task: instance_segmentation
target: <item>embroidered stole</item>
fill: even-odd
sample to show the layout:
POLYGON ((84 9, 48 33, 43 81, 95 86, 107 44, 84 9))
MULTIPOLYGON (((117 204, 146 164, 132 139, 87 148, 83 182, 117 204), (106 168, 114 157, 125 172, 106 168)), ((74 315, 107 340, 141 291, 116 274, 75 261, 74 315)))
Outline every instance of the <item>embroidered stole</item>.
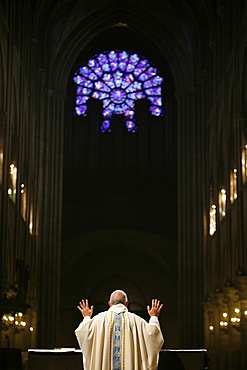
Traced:
POLYGON ((118 314, 114 312, 111 312, 110 341, 111 341, 110 348, 110 365, 111 363, 110 369, 115 370, 125 370, 125 334, 125 322, 126 318, 125 317, 125 313, 122 313, 118 314))

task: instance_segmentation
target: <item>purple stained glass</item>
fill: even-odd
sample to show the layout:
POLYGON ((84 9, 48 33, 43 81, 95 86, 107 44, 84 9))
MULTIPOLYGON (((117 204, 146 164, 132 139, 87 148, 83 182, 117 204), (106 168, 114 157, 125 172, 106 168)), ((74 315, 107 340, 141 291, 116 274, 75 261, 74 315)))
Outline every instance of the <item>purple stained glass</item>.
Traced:
MULTIPOLYGON (((75 74, 73 80, 77 86, 76 90, 75 111, 76 115, 86 115, 87 109, 86 102, 90 97, 101 100, 103 104, 103 109, 102 113, 103 117, 110 118, 115 114, 123 114, 126 118, 126 127, 128 131, 135 132, 137 127, 134 122, 135 106, 135 101, 143 98, 147 99, 151 102, 150 111, 152 115, 157 116, 162 115, 162 97, 161 86, 164 79, 158 73, 157 69, 151 65, 149 61, 136 53, 129 53, 126 51, 120 51, 112 50, 109 52, 103 52, 89 59, 87 63, 79 68, 75 74)), ((107 126, 110 120, 105 120, 101 127, 102 132, 110 130, 111 125, 107 126)))
POLYGON ((158 116, 160 116, 162 112, 162 109, 160 107, 152 106, 150 107, 150 111, 153 115, 158 116))
POLYGON ((134 112, 135 114, 134 110, 131 110, 128 106, 125 110, 124 114, 126 118, 133 119, 134 117, 134 112))
POLYGON ((135 132, 136 130, 136 126, 134 121, 130 120, 126 120, 126 126, 127 130, 131 132, 135 132))
POLYGON ((104 120, 102 123, 102 130, 106 131, 109 130, 110 126, 110 120, 104 120))
POLYGON ((111 94, 110 95, 112 101, 117 104, 118 103, 123 103, 126 99, 126 92, 122 89, 117 89, 119 88, 112 90, 111 94))

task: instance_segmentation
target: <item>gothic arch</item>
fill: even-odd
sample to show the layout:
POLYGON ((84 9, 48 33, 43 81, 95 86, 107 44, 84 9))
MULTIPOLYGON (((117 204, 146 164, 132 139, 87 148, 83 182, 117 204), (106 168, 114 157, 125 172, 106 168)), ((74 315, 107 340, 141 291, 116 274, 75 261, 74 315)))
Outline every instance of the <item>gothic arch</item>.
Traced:
POLYGON ((137 230, 127 230, 123 229, 113 230, 108 229, 82 235, 68 240, 63 243, 63 249, 61 269, 61 325, 60 329, 65 341, 70 339, 64 334, 63 325, 72 325, 73 312, 78 301, 83 298, 88 298, 95 307, 96 312, 106 309, 109 295, 114 289, 124 289, 128 295, 131 309, 145 317, 147 305, 151 299, 157 297, 165 303, 166 309, 165 322, 161 320, 161 324, 165 325, 166 331, 169 335, 169 340, 176 342, 178 333, 174 328, 177 324, 177 314, 174 310, 178 303, 177 290, 177 268, 176 243, 159 235, 137 230))
POLYGON ((135 34, 139 35, 147 40, 147 44, 153 45, 159 54, 168 62, 175 80, 178 91, 182 90, 184 86, 190 87, 193 82, 193 64, 191 59, 192 55, 188 52, 188 46, 181 31, 180 38, 175 39, 171 29, 165 29, 164 34, 159 31, 163 25, 157 22, 153 23, 149 16, 147 11, 133 5, 125 4, 115 4, 110 7, 105 7, 104 11, 96 12, 93 21, 91 18, 81 26, 76 27, 69 35, 66 34, 62 41, 55 46, 50 65, 53 66, 49 72, 49 80, 51 85, 56 87, 57 90, 65 91, 69 76, 69 72, 72 68, 73 64, 82 50, 84 50, 89 43, 100 34, 110 29, 113 30, 120 23, 127 24, 129 29, 135 34), (104 12, 104 17, 101 16, 104 12))

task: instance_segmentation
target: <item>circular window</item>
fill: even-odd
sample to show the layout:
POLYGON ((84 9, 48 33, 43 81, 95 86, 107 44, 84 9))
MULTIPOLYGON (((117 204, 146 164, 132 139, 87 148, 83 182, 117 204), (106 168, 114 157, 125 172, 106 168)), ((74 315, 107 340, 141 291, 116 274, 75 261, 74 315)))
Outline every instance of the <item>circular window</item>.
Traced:
POLYGON ((150 102, 150 111, 152 115, 158 116, 162 114, 162 95, 161 86, 164 79, 158 73, 157 69, 150 64, 148 60, 140 56, 136 53, 132 54, 125 51, 113 51, 101 53, 92 58, 75 73, 74 77, 74 81, 78 86, 76 92, 76 104, 75 111, 77 115, 86 115, 87 107, 86 103, 91 98, 102 100, 103 104, 103 109, 102 113, 104 120, 101 126, 101 132, 111 131, 111 124, 109 124, 111 117, 115 114, 123 114, 126 118, 126 127, 128 131, 135 132, 136 128, 134 119, 135 109, 135 101, 141 99, 148 99, 150 102))

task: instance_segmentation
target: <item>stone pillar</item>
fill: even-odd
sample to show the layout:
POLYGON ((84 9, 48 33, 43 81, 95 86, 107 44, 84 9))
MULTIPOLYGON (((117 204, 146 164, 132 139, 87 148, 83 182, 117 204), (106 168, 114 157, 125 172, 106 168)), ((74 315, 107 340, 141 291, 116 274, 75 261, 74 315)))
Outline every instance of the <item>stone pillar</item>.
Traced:
POLYGON ((40 101, 39 121, 40 129, 39 153, 40 165, 37 169, 37 179, 39 186, 36 199, 37 219, 36 238, 38 277, 37 287, 38 295, 38 311, 37 318, 38 322, 37 333, 37 347, 52 348, 57 345, 57 330, 59 319, 60 287, 60 256, 61 240, 62 206, 63 155, 63 149, 64 101, 65 95, 52 89, 43 89, 40 101))
POLYGON ((180 335, 182 347, 191 348, 203 346, 203 253, 203 221, 201 194, 202 194, 203 174, 203 149, 201 130, 203 130, 202 126, 198 127, 199 114, 198 101, 200 96, 200 92, 196 90, 188 90, 177 95, 178 103, 178 211, 178 243, 179 263, 178 267, 179 275, 179 306, 181 330, 180 335))

